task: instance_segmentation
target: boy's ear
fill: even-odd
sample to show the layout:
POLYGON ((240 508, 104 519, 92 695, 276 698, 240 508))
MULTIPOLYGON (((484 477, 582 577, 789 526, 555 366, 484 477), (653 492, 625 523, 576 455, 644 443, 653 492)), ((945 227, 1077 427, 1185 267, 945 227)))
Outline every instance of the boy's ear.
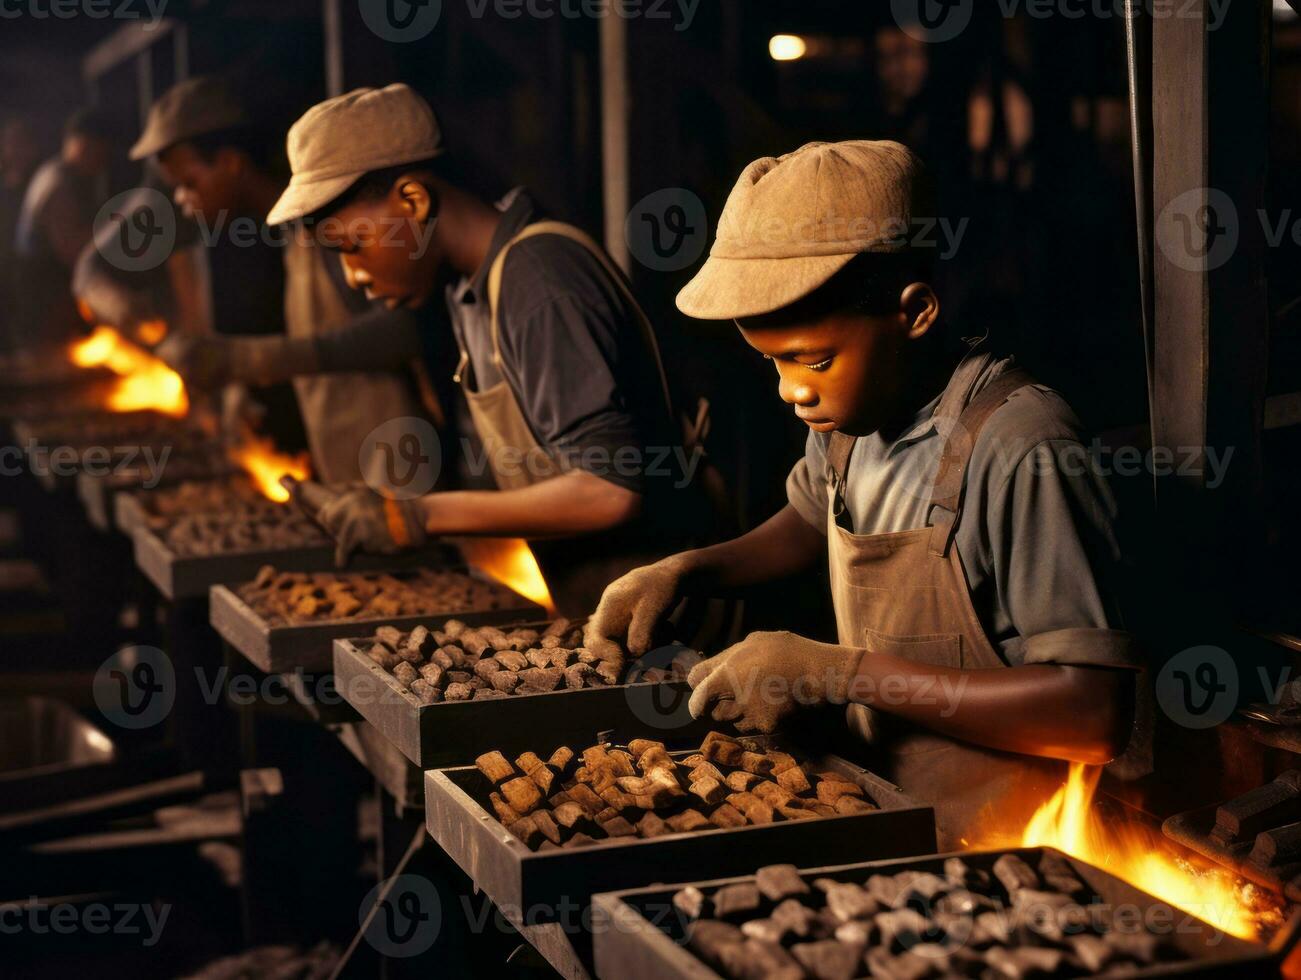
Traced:
POLYGON ((248 158, 244 152, 231 147, 222 147, 217 150, 214 161, 217 169, 237 177, 243 176, 247 170, 248 158))
POLYGON ((925 336, 938 323, 940 312, 940 301, 932 288, 928 283, 915 282, 905 287, 901 295, 900 307, 907 329, 907 339, 916 340, 925 336))
POLYGON ((435 193, 425 184, 416 178, 403 176, 397 183, 395 189, 402 208, 407 216, 418 223, 424 223, 438 216, 439 202, 435 193))

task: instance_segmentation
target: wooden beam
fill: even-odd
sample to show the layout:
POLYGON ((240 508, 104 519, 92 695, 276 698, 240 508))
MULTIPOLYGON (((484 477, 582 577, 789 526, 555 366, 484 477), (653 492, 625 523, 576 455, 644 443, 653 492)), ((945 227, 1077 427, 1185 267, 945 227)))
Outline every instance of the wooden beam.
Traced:
POLYGON ((1154 162, 1153 211, 1155 218, 1153 444, 1171 451, 1182 465, 1157 480, 1158 515, 1172 559, 1216 577, 1220 547, 1231 537, 1239 548, 1253 544, 1242 523, 1260 509, 1252 504, 1258 487, 1260 432, 1263 420, 1268 326, 1264 228, 1265 174, 1268 146, 1268 73, 1269 5, 1193 3, 1180 6, 1180 15, 1153 19, 1153 98, 1154 162), (1227 479, 1207 462, 1210 449, 1221 462, 1228 456, 1227 479))
POLYGON ((342 14, 339 0, 322 0, 323 4, 325 79, 327 96, 332 98, 344 94, 344 70, 343 59, 342 14))
POLYGON ((630 257, 624 230, 630 206, 629 98, 627 21, 625 17, 611 16, 601 20, 600 39, 604 208, 605 218, 605 247, 616 263, 627 273, 630 269, 630 257))
POLYGON ((97 45, 83 58, 82 67, 83 79, 89 82, 94 80, 133 58, 159 41, 169 36, 179 23, 172 18, 164 18, 155 23, 138 22, 123 26, 97 45))

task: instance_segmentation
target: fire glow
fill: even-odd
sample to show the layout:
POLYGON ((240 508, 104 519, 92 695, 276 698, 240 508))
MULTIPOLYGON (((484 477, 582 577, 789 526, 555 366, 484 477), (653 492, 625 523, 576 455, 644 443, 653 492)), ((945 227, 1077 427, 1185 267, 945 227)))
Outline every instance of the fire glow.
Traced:
POLYGON ((1246 940, 1261 940, 1263 930, 1281 923, 1281 911, 1270 895, 1225 870, 1175 851, 1159 832, 1140 823, 1104 821, 1092 805, 1102 769, 1072 763, 1066 783, 1036 811, 1017 842, 1015 834, 985 833, 974 847, 1051 847, 1105 870, 1153 896, 1203 920, 1226 933, 1246 940))
POLYGON ((240 444, 231 449, 230 456, 232 462, 244 469, 262 494, 273 502, 286 503, 290 500, 290 494, 279 482, 282 476, 289 475, 300 481, 310 479, 311 469, 307 453, 292 455, 279 451, 270 438, 260 438, 247 432, 240 444))
POLYGON ((119 376, 119 380, 106 398, 105 407, 114 412, 152 411, 178 418, 185 417, 189 410, 189 401, 182 378, 162 361, 123 338, 118 332, 107 326, 98 326, 88 337, 71 345, 69 356, 74 364, 84 368, 103 367, 119 376))
POLYGON ((467 563, 495 580, 547 609, 550 615, 556 615, 556 608, 537 561, 526 541, 520 539, 498 538, 472 538, 458 540, 457 543, 467 563))

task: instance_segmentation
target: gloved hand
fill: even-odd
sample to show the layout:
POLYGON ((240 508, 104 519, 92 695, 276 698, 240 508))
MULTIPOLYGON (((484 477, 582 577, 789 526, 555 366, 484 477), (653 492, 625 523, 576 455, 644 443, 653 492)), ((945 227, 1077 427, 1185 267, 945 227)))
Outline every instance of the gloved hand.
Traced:
POLYGON ((645 654, 651 647, 653 631, 658 622, 674 608, 681 597, 682 584, 687 568, 682 556, 672 556, 654 564, 635 569, 616 580, 606 588, 595 612, 585 628, 584 646, 603 659, 621 664, 623 657, 622 648, 617 641, 626 636, 626 648, 635 655, 645 654))
MULTIPOLYGON (((339 568, 345 567, 351 555, 358 550, 369 553, 392 554, 421 547, 426 544, 428 537, 424 527, 423 512, 418 499, 398 500, 384 497, 363 486, 356 486, 325 500, 316 513, 316 520, 336 541, 335 562, 339 568)), ((313 488, 313 495, 319 500, 329 493, 322 488, 313 488)))
POLYGON ((292 338, 284 336, 242 337, 176 332, 157 347, 156 354, 192 386, 208 390, 234 381, 255 385, 269 385, 287 380, 297 375, 316 373, 319 369, 319 359, 312 338, 292 338))
POLYGON ((817 642, 786 631, 752 633, 748 638, 693 668, 687 679, 693 691, 688 708, 695 719, 708 713, 716 721, 733 722, 740 731, 772 732, 780 721, 798 707, 844 703, 864 650, 817 642))

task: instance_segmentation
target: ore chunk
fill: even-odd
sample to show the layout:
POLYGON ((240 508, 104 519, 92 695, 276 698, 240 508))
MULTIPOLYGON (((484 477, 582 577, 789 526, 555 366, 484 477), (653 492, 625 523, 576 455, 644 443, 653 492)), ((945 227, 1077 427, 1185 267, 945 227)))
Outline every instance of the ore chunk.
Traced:
POLYGON ((701 919, 693 924, 687 933, 687 942, 691 949, 705 961, 714 964, 720 964, 723 951, 732 946, 739 946, 745 939, 737 926, 713 919, 701 919))
POLYGON ((792 947, 791 953, 809 975, 817 980, 852 980, 857 976, 863 947, 834 940, 824 940, 815 942, 798 944, 792 947))
POLYGON ((742 921, 756 914, 761 907, 762 897, 757 885, 749 881, 721 887, 713 896, 714 914, 718 919, 726 921, 742 921))
POLYGON ((690 919, 698 919, 710 915, 712 911, 712 904, 702 891, 693 885, 678 891, 673 898, 673 905, 682 914, 690 919))
POLYGON ((1019 856, 1012 854, 1004 854, 997 859, 993 866, 993 873, 1010 895, 1023 888, 1038 889, 1041 883, 1038 874, 1019 856))
POLYGON ((776 903, 793 896, 809 894, 810 890, 808 886, 799 875, 794 865, 783 864, 767 866, 759 869, 756 874, 756 884, 760 891, 769 901, 776 903))

